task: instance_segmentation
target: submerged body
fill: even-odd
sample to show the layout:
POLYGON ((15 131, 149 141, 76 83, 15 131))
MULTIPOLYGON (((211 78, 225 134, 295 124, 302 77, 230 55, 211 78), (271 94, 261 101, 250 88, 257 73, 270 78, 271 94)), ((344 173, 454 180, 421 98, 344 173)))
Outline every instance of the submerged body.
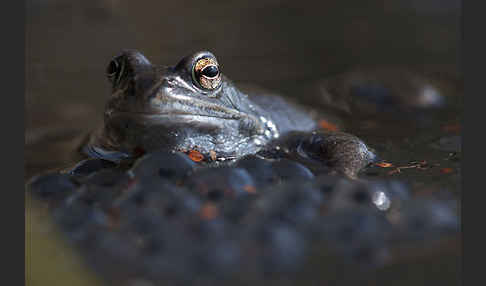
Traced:
POLYGON ((336 166, 340 172, 355 178, 358 171, 372 161, 376 157, 358 137, 343 133, 310 133, 319 127, 311 116, 296 106, 287 102, 278 96, 266 94, 247 94, 241 91, 226 77, 222 74, 215 56, 209 52, 199 52, 184 58, 174 67, 159 67, 152 65, 139 51, 127 50, 111 61, 107 69, 108 77, 112 85, 112 94, 105 108, 104 123, 90 138, 83 148, 84 153, 92 157, 118 162, 126 158, 132 158, 139 154, 158 150, 187 152, 197 151, 210 161, 223 161, 240 158, 250 154, 261 153, 263 157, 286 157, 323 162, 331 167, 336 166))

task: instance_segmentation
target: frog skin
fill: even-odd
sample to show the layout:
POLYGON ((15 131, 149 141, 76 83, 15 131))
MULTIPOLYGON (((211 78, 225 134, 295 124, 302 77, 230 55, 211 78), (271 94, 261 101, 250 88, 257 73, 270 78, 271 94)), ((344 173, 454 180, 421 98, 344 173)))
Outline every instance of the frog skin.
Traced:
POLYGON ((148 152, 159 149, 178 150, 196 150, 205 155, 211 152, 229 157, 238 157, 257 152, 268 142, 289 131, 310 131, 316 127, 314 120, 303 112, 276 96, 255 95, 251 97, 239 91, 231 81, 219 71, 219 67, 214 54, 204 51, 185 57, 174 67, 158 67, 151 64, 140 52, 133 50, 125 50, 111 61, 107 71, 109 80, 112 84, 112 94, 105 108, 104 125, 92 137, 84 150, 88 155, 115 160, 129 156, 137 149, 148 152), (195 74, 196 65, 206 65, 201 74, 195 74))
MULTIPOLYGON (((220 161, 238 158, 264 150, 266 145, 279 150, 279 140, 294 132, 300 136, 316 129, 317 123, 307 112, 275 95, 257 93, 247 94, 241 91, 225 76, 221 73, 219 65, 214 55, 206 50, 184 57, 175 67, 160 67, 152 65, 143 54, 135 50, 124 50, 121 54, 112 59, 107 68, 107 75, 112 87, 112 94, 106 105, 104 115, 104 124, 90 136, 82 151, 89 156, 100 158, 116 162, 132 157, 139 151, 148 152, 159 150, 188 152, 195 149, 206 158, 220 161)), ((362 142, 354 136, 347 134, 343 136, 354 142, 357 149, 361 148, 362 142)), ((345 152, 354 150, 339 150, 345 152)))

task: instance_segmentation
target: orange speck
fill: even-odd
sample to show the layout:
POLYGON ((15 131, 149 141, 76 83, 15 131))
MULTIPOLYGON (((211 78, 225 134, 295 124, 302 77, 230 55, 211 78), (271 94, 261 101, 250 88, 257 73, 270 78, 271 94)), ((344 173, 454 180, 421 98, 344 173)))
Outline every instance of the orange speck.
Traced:
POLYGON ((133 153, 134 157, 140 157, 142 156, 147 152, 141 147, 138 146, 134 148, 133 153))
POLYGON ((330 131, 337 131, 338 129, 338 127, 336 125, 329 122, 323 119, 320 119, 318 123, 321 128, 330 131))
POLYGON ((195 162, 199 162, 203 160, 205 156, 198 151, 194 150, 190 150, 188 153, 189 158, 195 162))
POLYGON ((244 188, 243 189, 249 193, 253 193, 252 194, 256 193, 257 190, 256 190, 255 186, 251 185, 246 185, 242 187, 244 188))
POLYGON ((444 174, 452 173, 453 171, 453 169, 451 168, 443 168, 439 171, 444 174))
POLYGON ((386 168, 393 167, 393 164, 392 163, 384 162, 378 162, 380 163, 375 163, 375 165, 379 167, 386 168))
POLYGON ((110 208, 107 210, 108 218, 108 226, 112 229, 113 229, 117 228, 120 224, 120 210, 117 208, 110 208))
POLYGON ((207 203, 201 207, 200 212, 200 217, 205 220, 209 220, 213 219, 218 216, 219 212, 217 207, 213 204, 211 203, 207 203))
POLYGON ((442 130, 446 132, 457 133, 461 131, 461 125, 459 123, 455 123, 451 124, 443 125, 442 130))

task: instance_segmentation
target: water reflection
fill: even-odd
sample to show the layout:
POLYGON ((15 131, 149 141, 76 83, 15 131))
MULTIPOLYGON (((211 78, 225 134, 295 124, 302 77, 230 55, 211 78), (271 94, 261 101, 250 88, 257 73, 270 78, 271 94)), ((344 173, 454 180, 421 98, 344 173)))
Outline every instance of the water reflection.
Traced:
POLYGON ((379 210, 384 211, 388 210, 391 204, 390 200, 385 193, 386 192, 380 191, 378 191, 374 193, 373 192, 372 199, 373 202, 379 210))

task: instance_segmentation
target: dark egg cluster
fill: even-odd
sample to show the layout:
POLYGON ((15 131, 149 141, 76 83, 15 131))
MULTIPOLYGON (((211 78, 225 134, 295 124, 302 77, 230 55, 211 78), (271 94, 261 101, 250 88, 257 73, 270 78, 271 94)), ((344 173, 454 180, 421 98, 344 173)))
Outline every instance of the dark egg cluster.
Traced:
POLYGON ((255 279, 292 279, 314 267, 313 273, 319 275, 325 264, 345 263, 359 266, 364 269, 380 267, 395 260, 393 248, 418 242, 425 245, 445 236, 459 233, 459 220, 454 203, 449 204, 435 200, 413 198, 407 185, 397 181, 383 180, 365 181, 324 174, 316 175, 305 166, 289 159, 265 160, 252 155, 242 159, 233 164, 214 168, 195 163, 184 153, 156 152, 144 156, 126 168, 98 159, 90 159, 82 162, 68 173, 52 173, 35 177, 27 186, 31 194, 50 208, 53 217, 69 240, 79 247, 87 260, 115 285, 139 285, 132 281, 150 281, 151 285, 191 285, 195 278, 202 285, 214 285, 211 280, 224 281, 237 280, 246 285, 255 279))

